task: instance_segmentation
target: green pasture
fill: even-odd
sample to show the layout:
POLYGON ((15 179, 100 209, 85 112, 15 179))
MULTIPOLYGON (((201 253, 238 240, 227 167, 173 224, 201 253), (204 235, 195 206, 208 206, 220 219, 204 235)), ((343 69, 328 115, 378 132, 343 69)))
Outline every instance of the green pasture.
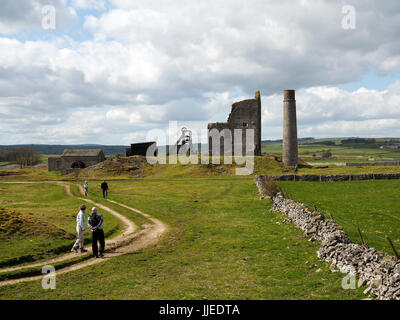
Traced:
MULTIPOLYGON (((15 215, 20 219, 15 222, 21 224, 21 227, 15 228, 14 232, 10 234, 7 233, 7 221, 4 222, 5 230, 0 233, 0 265, 12 265, 39 260, 46 258, 53 257, 58 254, 68 252, 76 239, 76 216, 83 201, 69 197, 65 193, 64 187, 50 184, 0 184, 0 207, 16 213, 15 215)), ((106 212, 101 212, 105 218, 105 233, 107 237, 111 236, 119 232, 121 228, 120 222, 113 216, 106 212)), ((85 235, 86 243, 90 238, 90 232, 87 227, 85 235)), ((87 217, 90 212, 86 212, 87 217)))
POLYGON ((343 228, 353 242, 357 243, 361 243, 361 239, 358 232, 358 228, 360 228, 362 236, 369 246, 384 251, 391 255, 395 255, 386 239, 387 235, 391 238, 400 253, 400 203, 399 198, 400 180, 370 180, 368 181, 359 181, 337 182, 333 183, 325 182, 279 182, 279 185, 282 189, 291 199, 305 203, 311 208, 315 208, 324 214, 328 219, 332 216, 343 228))
MULTIPOLYGON (((40 281, 28 282, 0 288, 0 298, 7 299, 358 299, 364 297, 359 290, 344 290, 341 286, 343 275, 339 273, 331 273, 327 265, 317 259, 318 243, 309 242, 302 232, 291 224, 284 223, 285 218, 282 214, 270 212, 271 201, 260 200, 253 179, 221 179, 160 180, 110 181, 110 199, 135 207, 169 224, 169 231, 158 244, 135 253, 127 254, 87 268, 57 276, 57 289, 48 291, 42 289, 40 281)), ((92 197, 99 197, 98 189, 92 197)))
MULTIPOLYGON (((299 141, 299 157, 305 161, 315 161, 320 162, 324 161, 333 162, 344 162, 367 161, 371 158, 375 159, 375 161, 381 161, 400 160, 400 149, 391 149, 387 148, 381 149, 376 146, 380 143, 383 143, 389 139, 387 138, 376 139, 378 144, 373 145, 363 144, 365 143, 346 145, 342 145, 341 142, 344 138, 328 138, 324 139, 317 139, 309 141, 299 141), (330 150, 332 153, 332 157, 328 159, 323 159, 321 158, 323 150, 330 150), (332 142, 336 145, 324 145, 323 142, 332 142), (312 157, 314 153, 316 157, 312 157)), ((268 155, 275 154, 282 154, 282 142, 264 142, 262 146, 262 152, 268 155)))

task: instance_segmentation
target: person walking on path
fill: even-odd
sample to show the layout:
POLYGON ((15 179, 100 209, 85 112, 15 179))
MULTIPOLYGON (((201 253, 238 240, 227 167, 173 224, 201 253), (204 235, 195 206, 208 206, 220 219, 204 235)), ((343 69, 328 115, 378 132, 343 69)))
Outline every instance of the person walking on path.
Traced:
POLYGON ((78 214, 77 215, 76 221, 77 221, 76 227, 77 235, 77 239, 73 246, 71 250, 77 252, 79 246, 81 253, 86 252, 88 251, 84 249, 84 240, 85 220, 85 214, 86 206, 82 205, 78 214))
POLYGON ((108 195, 108 185, 106 181, 103 181, 102 185, 101 183, 101 187, 103 194, 103 198, 106 199, 107 199, 108 195))
POLYGON ((88 190, 89 186, 87 181, 85 181, 84 186, 85 197, 86 196, 88 196, 88 190))
POLYGON ((105 243, 104 237, 103 224, 103 216, 97 212, 97 208, 93 207, 88 219, 88 226, 91 228, 92 232, 92 246, 93 254, 96 258, 105 256, 104 255, 105 243), (100 248, 98 250, 98 246, 97 242, 101 243, 100 244, 100 248))

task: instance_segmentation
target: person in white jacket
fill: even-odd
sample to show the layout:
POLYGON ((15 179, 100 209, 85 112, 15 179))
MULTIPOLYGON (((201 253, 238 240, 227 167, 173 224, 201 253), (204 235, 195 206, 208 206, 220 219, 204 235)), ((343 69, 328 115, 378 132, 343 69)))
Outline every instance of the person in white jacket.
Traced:
POLYGON ((71 250, 77 252, 79 247, 81 252, 86 252, 88 251, 84 249, 84 240, 85 220, 85 214, 86 206, 82 205, 78 214, 76 219, 77 223, 76 227, 77 235, 77 239, 71 250))
POLYGON ((87 181, 85 181, 84 186, 84 190, 85 196, 88 196, 88 190, 89 186, 87 181))

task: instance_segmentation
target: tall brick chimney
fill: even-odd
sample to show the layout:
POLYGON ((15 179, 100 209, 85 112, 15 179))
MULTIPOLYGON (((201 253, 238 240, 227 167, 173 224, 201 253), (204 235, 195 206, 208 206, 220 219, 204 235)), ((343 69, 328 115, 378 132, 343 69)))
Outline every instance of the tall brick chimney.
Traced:
POLYGON ((283 158, 283 163, 287 166, 294 166, 298 164, 298 152, 297 129, 296 104, 295 95, 295 90, 284 90, 284 112, 283 135, 283 150, 282 154, 283 158))

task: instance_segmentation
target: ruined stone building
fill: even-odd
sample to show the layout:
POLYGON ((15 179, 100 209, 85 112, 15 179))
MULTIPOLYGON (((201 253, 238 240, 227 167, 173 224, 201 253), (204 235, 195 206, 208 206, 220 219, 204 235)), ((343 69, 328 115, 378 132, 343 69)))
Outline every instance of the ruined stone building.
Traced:
POLYGON ((209 155, 213 155, 213 144, 217 143, 216 139, 212 139, 212 131, 218 130, 221 134, 219 155, 224 156, 224 151, 230 155, 234 155, 234 147, 235 143, 234 134, 235 129, 242 129, 242 155, 246 155, 249 150, 254 150, 254 155, 258 156, 261 155, 261 105, 260 92, 257 91, 254 99, 249 99, 234 103, 227 121, 222 123, 208 123, 209 155), (248 146, 246 152, 246 129, 254 129, 254 141, 248 146))
POLYGON ((64 175, 72 172, 76 169, 80 169, 88 167, 99 163, 104 161, 105 157, 103 151, 100 149, 80 149, 74 150, 70 149, 66 149, 60 157, 52 157, 48 158, 48 171, 61 171, 64 175))
POLYGON ((147 154, 148 149, 151 147, 155 150, 153 155, 151 156, 157 156, 158 153, 157 144, 155 141, 150 141, 152 142, 146 142, 131 144, 131 147, 126 149, 126 155, 127 157, 134 156, 146 156, 147 154))

